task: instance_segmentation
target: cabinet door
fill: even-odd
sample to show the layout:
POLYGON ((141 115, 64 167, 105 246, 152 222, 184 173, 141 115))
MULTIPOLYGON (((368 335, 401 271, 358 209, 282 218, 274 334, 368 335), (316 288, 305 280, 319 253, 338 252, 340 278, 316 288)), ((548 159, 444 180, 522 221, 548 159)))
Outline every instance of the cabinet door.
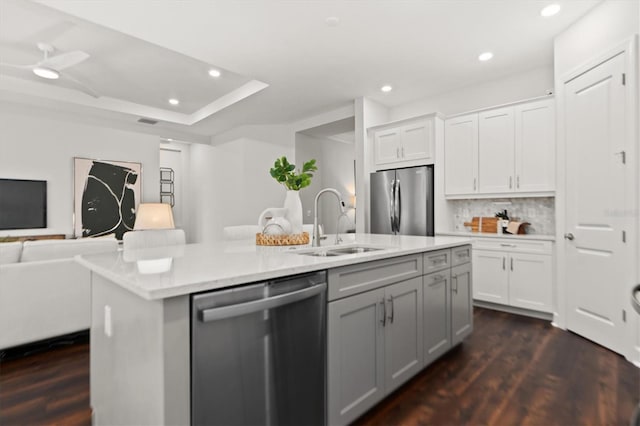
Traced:
POLYGON ((423 121, 410 125, 403 126, 401 130, 401 154, 402 160, 427 160, 423 164, 433 163, 434 157, 434 120, 423 121))
POLYGON ((451 346, 451 296, 450 269, 426 275, 423 278, 423 307, 424 341, 424 366, 428 365, 443 354, 448 351, 451 346))
POLYGON ((473 299, 484 301, 495 303, 504 304, 509 304, 509 286, 508 282, 509 278, 507 268, 508 256, 505 252, 473 249, 473 260, 474 288, 473 299))
POLYGON ((510 271, 509 288, 509 301, 512 306, 546 312, 552 312, 552 257, 547 255, 525 254, 510 254, 509 267, 510 271))
POLYGON ((384 374, 384 350, 383 305, 385 298, 385 289, 378 289, 329 303, 328 308, 327 358, 328 372, 328 425, 348 424, 382 399, 385 393, 384 374))
POLYGON ((422 315, 423 311, 422 276, 386 287, 386 307, 387 319, 385 329, 385 390, 388 394, 414 375, 423 367, 423 326, 422 315))
POLYGON ((444 160, 445 166, 445 195, 449 195, 472 194, 477 192, 478 150, 478 114, 471 114, 466 116, 456 117, 445 121, 445 156, 444 160))
POLYGON ((520 192, 555 191, 555 120, 554 101, 551 99, 515 106, 515 190, 520 192))
POLYGON ((453 346, 459 343, 473 331, 473 315, 472 292, 472 270, 471 263, 467 263, 451 269, 451 320, 452 334, 451 341, 453 346))
POLYGON ((479 144, 478 165, 479 193, 506 193, 514 191, 514 130, 514 118, 513 107, 507 107, 479 113, 479 144))
POLYGON ((394 129, 382 130, 374 133, 374 138, 375 165, 382 165, 401 161, 400 151, 401 143, 401 132, 399 128, 392 128, 394 129))

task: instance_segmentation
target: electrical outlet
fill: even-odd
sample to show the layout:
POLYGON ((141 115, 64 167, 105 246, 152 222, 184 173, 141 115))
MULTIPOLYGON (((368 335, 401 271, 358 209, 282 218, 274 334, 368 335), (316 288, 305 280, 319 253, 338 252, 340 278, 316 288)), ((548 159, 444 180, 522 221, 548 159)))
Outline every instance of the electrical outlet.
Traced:
POLYGON ((105 305, 104 308, 104 332, 107 337, 112 337, 113 334, 112 321, 111 307, 109 305, 105 305))

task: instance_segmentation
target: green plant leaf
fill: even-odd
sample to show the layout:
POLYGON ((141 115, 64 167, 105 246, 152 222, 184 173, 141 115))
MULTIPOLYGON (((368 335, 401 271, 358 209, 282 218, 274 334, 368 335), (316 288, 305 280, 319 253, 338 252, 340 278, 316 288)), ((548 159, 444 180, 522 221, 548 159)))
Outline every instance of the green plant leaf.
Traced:
POLYGON ((270 175, 278 182, 282 184, 289 190, 299 190, 310 185, 313 172, 317 171, 316 160, 312 159, 304 163, 301 171, 295 169, 295 165, 290 163, 287 158, 284 156, 275 160, 274 165, 269 171, 270 175))

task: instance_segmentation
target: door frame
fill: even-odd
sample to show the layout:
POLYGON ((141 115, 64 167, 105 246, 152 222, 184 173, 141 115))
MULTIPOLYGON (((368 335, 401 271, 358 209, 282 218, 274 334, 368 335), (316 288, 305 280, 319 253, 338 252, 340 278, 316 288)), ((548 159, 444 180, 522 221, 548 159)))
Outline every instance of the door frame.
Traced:
POLYGON ((638 267, 640 249, 639 245, 640 213, 637 193, 640 189, 639 179, 638 118, 638 37, 635 35, 617 44, 556 79, 557 102, 556 113, 556 176, 557 180, 556 197, 556 287, 553 300, 554 311, 552 325, 567 330, 567 308, 566 259, 565 252, 567 248, 564 237, 566 226, 566 193, 566 176, 565 172, 566 156, 565 119, 564 111, 566 99, 565 84, 593 68, 620 54, 625 55, 625 65, 626 83, 630 95, 626 99, 626 150, 625 197, 626 203, 624 211, 616 213, 624 215, 627 234, 627 243, 630 249, 627 255, 626 263, 630 265, 629 275, 631 280, 625 287, 623 294, 617 295, 620 305, 626 312, 626 322, 623 330, 625 343, 629 342, 623 349, 622 355, 635 364, 640 367, 640 320, 630 305, 631 290, 635 283, 640 282, 640 271, 638 267))

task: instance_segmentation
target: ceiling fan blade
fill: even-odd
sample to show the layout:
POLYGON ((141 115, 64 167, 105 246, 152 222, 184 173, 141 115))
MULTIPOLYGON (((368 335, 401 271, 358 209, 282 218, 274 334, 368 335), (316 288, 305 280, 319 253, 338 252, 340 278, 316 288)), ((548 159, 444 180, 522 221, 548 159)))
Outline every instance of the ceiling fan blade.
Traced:
POLYGON ((71 83, 75 89, 95 98, 99 98, 101 96, 86 84, 75 78, 71 76, 67 73, 62 73, 60 78, 67 82, 71 83))
POLYGON ((39 65, 49 67, 54 69, 60 71, 65 69, 76 65, 84 61, 91 56, 87 53, 79 50, 60 54, 46 59, 40 62, 39 65))
POLYGON ((12 68, 17 69, 31 69, 36 65, 23 65, 7 63, 0 63, 0 67, 12 68))

